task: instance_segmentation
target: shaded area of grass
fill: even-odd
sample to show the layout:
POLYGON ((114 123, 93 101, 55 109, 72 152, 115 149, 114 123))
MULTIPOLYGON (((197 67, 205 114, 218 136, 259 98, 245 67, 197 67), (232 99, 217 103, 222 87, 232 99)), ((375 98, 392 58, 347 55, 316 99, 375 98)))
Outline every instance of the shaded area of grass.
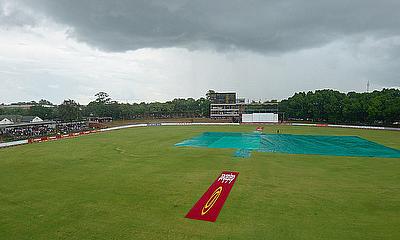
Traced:
MULTIPOLYGON (((400 159, 341 157, 255 153, 249 158, 233 158, 233 149, 177 148, 173 144, 207 131, 249 132, 254 130, 255 126, 179 126, 128 129, 85 136, 78 138, 30 145, 0 150, 0 239, 400 239, 400 159), (212 223, 185 219, 184 216, 222 170, 235 170, 241 173, 216 223, 212 223)), ((272 133, 279 129, 281 133, 301 134, 354 135, 394 148, 400 149, 400 136, 399 132, 307 127, 266 126, 263 132, 272 133)))

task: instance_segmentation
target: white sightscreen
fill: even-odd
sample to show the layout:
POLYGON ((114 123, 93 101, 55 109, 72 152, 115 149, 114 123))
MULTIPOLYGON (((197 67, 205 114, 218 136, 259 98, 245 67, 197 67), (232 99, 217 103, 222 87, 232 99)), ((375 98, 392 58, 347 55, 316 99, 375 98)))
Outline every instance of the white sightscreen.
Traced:
POLYGON ((253 122, 253 115, 251 114, 242 114, 242 122, 246 122, 249 123, 253 122))
POLYGON ((242 117, 242 122, 247 122, 264 123, 262 122, 271 123, 277 123, 278 121, 278 114, 272 113, 255 113, 251 114, 243 114, 242 117))

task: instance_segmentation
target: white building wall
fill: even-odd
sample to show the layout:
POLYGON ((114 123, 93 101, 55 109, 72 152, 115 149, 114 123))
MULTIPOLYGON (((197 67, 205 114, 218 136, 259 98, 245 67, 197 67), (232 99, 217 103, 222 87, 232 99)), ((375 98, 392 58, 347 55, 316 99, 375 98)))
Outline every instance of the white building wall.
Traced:
POLYGON ((274 113, 254 113, 252 114, 242 114, 242 122, 247 123, 278 123, 278 114, 274 113))
POLYGON ((36 117, 30 121, 33 123, 34 122, 40 122, 44 121, 41 119, 42 118, 36 117))
POLYGON ((242 122, 247 123, 249 123, 253 122, 253 114, 242 114, 242 122))
POLYGON ((10 120, 6 118, 0 120, 0 124, 4 124, 2 125, 9 124, 13 124, 13 121, 10 120))

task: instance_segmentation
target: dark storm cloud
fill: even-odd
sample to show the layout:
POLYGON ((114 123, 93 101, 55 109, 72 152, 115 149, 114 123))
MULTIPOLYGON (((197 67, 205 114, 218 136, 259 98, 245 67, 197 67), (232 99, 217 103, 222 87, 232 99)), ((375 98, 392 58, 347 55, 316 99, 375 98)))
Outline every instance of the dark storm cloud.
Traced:
POLYGON ((100 0, 21 0, 33 10, 41 13, 57 22, 68 25, 72 28, 71 35, 79 40, 101 48, 113 51, 123 51, 149 47, 153 48, 177 46, 192 48, 210 45, 219 48, 236 48, 261 52, 283 52, 320 46, 345 36, 351 36, 379 38, 400 35, 400 1, 349 0, 318 0, 314 1, 306 0, 273 1, 259 0, 249 0, 245 1, 233 0, 201 0, 197 1, 175 0, 171 1, 157 0, 100 0))

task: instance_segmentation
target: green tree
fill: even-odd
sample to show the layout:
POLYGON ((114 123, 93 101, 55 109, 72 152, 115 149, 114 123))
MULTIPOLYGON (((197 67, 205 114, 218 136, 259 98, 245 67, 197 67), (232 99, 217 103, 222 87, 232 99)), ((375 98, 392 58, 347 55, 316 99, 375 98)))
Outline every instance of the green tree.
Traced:
POLYGON ((211 95, 212 95, 216 92, 213 90, 208 90, 206 94, 206 99, 209 100, 211 99, 211 95))
POLYGON ((54 104, 47 100, 43 99, 41 99, 38 103, 38 104, 43 106, 44 105, 52 105, 50 106, 54 105, 54 104))
POLYGON ((55 108, 51 107, 46 107, 39 105, 35 105, 37 106, 32 106, 29 110, 29 115, 36 116, 37 116, 43 119, 53 119, 55 116, 55 108))
POLYGON ((200 117, 209 117, 210 115, 210 101, 204 98, 201 98, 197 100, 197 104, 199 108, 199 111, 200 117))
POLYGON ((111 102, 111 99, 107 93, 103 92, 99 92, 95 94, 96 99, 88 104, 85 109, 85 115, 88 116, 105 117, 109 117, 116 113, 116 112, 120 110, 113 108, 119 108, 118 104, 114 102, 111 102), (110 104, 112 104, 112 106, 106 106, 110 104))
POLYGON ((58 106, 58 112, 59 118, 63 120, 64 121, 73 121, 80 120, 81 118, 81 110, 80 105, 73 100, 69 99, 68 100, 64 100, 62 104, 58 106))
POLYGON ((96 99, 95 102, 99 103, 106 104, 110 103, 111 99, 107 93, 105 92, 99 92, 95 94, 96 99))

